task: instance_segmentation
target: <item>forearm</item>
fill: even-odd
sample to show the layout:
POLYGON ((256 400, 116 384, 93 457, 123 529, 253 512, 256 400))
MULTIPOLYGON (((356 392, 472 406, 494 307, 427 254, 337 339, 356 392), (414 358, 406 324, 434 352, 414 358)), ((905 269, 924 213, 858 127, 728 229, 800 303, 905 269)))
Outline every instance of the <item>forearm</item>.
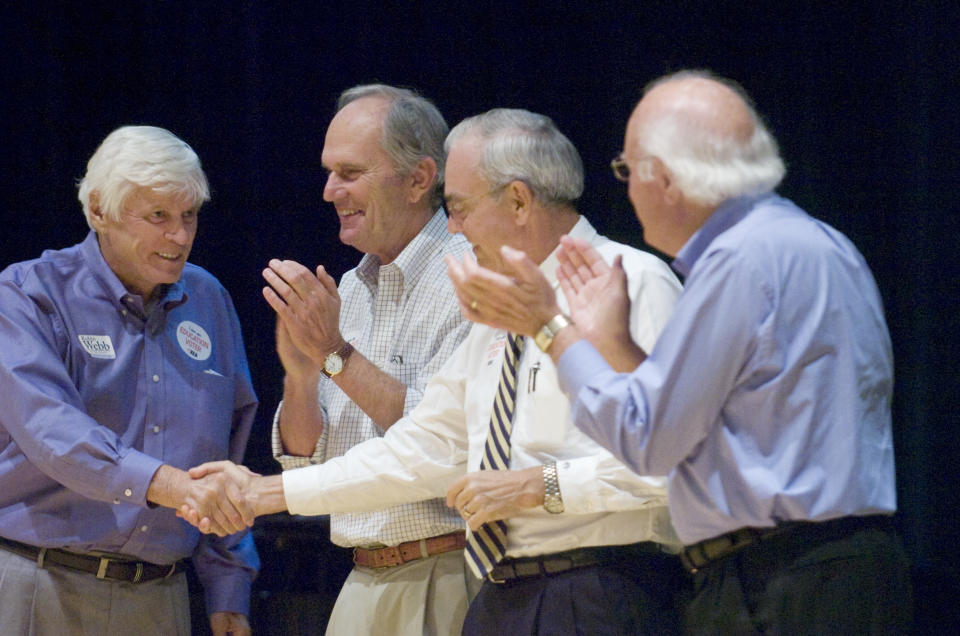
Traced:
POLYGON ((319 372, 300 376, 287 375, 284 379, 283 403, 279 418, 279 429, 284 452, 289 455, 308 456, 313 454, 317 441, 322 433, 324 423, 317 392, 319 372))
POLYGON ((610 336, 603 337, 599 336, 588 335, 586 339, 592 344, 608 363, 614 371, 625 373, 631 372, 645 360, 646 354, 627 333, 622 337, 610 336))
POLYGON ((384 372, 358 352, 354 352, 348 359, 343 371, 333 376, 333 380, 346 394, 380 429, 385 431, 404 415, 403 411, 406 398, 407 387, 395 378, 384 372))
POLYGON ((191 480, 190 475, 186 472, 165 464, 159 467, 148 487, 146 497, 147 501, 162 506, 177 509, 185 502, 188 490, 188 485, 191 480))
POLYGON ((627 333, 621 335, 585 333, 578 325, 572 323, 558 332, 547 350, 556 366, 564 352, 572 345, 580 340, 588 340, 615 372, 631 372, 645 360, 646 354, 627 333))
POLYGON ((252 503, 254 512, 256 516, 288 511, 287 503, 284 495, 282 475, 271 475, 269 476, 257 476, 251 480, 247 494, 252 503))

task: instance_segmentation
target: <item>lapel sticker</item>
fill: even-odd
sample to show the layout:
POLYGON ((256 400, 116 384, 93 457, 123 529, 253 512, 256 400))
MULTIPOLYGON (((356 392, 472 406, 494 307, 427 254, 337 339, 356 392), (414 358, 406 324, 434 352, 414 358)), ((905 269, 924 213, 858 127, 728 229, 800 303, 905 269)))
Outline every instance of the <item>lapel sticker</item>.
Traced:
POLYGON ((501 333, 496 335, 494 341, 488 344, 485 355, 486 359, 486 365, 488 366, 492 364, 494 360, 497 360, 504 349, 506 344, 506 333, 501 333))
POLYGON ((90 335, 78 334, 79 341, 86 352, 95 358, 102 359, 115 359, 116 355, 109 335, 90 335))
POLYGON ((191 321, 184 320, 177 327, 177 340, 182 350, 191 358, 202 361, 209 358, 212 350, 212 343, 207 333, 202 327, 191 321))

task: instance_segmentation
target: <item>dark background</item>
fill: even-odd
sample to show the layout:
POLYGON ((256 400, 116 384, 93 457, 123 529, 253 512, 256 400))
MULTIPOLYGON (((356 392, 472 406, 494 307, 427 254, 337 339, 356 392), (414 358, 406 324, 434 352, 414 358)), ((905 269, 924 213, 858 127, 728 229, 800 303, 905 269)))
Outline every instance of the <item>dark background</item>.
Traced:
MULTIPOLYGON (((623 126, 645 83, 663 73, 688 67, 707 68, 743 83, 779 141, 789 172, 779 191, 852 237, 872 267, 884 298, 897 363, 894 417, 901 531, 915 570, 919 633, 957 626, 960 448, 956 436, 959 258, 950 244, 960 228, 953 190, 958 182, 958 44, 960 12, 955 3, 738 3, 673 1, 508 3, 246 2, 5 2, 0 12, 0 232, 0 266, 38 256, 42 249, 79 243, 87 232, 74 187, 99 141, 120 124, 151 124, 167 128, 193 145, 202 159, 213 189, 191 260, 211 270, 232 293, 244 330, 253 378, 262 403, 247 462, 257 471, 276 472, 269 450, 269 420, 280 396, 281 370, 273 350, 273 318, 260 293, 260 271, 270 257, 292 258, 339 275, 357 261, 358 253, 339 244, 333 209, 322 201, 321 141, 341 89, 373 80, 415 87, 434 100, 450 123, 496 106, 522 107, 550 115, 581 151, 588 175, 581 209, 601 231, 620 241, 643 245, 623 187, 611 177, 607 162, 621 150, 623 126)), ((293 606, 282 597, 308 587, 320 595, 335 593, 333 569, 324 570, 323 526, 270 519, 258 526, 264 565, 252 622, 263 631, 276 634, 279 615, 293 606)))

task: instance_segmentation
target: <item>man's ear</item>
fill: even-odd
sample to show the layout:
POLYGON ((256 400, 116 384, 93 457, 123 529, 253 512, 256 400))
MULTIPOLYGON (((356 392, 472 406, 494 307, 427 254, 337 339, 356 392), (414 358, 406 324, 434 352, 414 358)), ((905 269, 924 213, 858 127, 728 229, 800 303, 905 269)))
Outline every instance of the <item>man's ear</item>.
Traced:
POLYGON ((529 185, 522 181, 518 180, 514 180, 508 184, 503 195, 508 197, 511 211, 514 215, 516 224, 521 226, 527 223, 533 210, 533 204, 535 201, 535 196, 529 185))
POLYGON ((106 221, 106 216, 100 204, 99 192, 94 190, 89 193, 89 220, 94 229, 100 229, 106 221))
POLYGON ((651 160, 653 162, 652 171, 655 180, 658 184, 665 202, 671 205, 676 205, 681 202, 683 195, 678 187, 675 179, 668 167, 657 157, 652 157, 651 160))
POLYGON ((437 167, 435 161, 429 157, 424 157, 417 165, 409 176, 411 180, 411 189, 409 195, 409 203, 415 204, 421 201, 425 196, 429 197, 433 191, 437 173, 437 167))

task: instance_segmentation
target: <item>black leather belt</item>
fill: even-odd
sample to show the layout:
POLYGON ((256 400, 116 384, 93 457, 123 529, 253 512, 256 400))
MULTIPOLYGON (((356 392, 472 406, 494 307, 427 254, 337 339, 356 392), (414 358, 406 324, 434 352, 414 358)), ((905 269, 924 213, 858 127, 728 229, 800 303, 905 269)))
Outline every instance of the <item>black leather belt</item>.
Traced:
POLYGON ((554 575, 574 569, 635 559, 645 554, 663 554, 659 545, 652 542, 641 542, 627 545, 587 547, 556 553, 532 557, 508 558, 501 561, 486 577, 490 582, 500 584, 511 580, 554 575))
POLYGON ((136 583, 140 583, 171 576, 183 570, 183 561, 178 561, 171 565, 159 565, 147 562, 128 560, 120 558, 88 556, 53 548, 41 548, 0 537, 0 548, 35 561, 39 568, 51 563, 74 570, 96 575, 97 579, 106 579, 136 583))
POLYGON ((891 529, 891 519, 889 515, 872 515, 868 516, 848 516, 821 522, 801 521, 787 521, 770 528, 756 528, 746 527, 693 544, 684 548, 680 555, 683 566, 693 573, 699 569, 733 554, 747 547, 760 542, 789 537, 812 543, 833 540, 849 535, 859 530, 869 528, 891 529))

